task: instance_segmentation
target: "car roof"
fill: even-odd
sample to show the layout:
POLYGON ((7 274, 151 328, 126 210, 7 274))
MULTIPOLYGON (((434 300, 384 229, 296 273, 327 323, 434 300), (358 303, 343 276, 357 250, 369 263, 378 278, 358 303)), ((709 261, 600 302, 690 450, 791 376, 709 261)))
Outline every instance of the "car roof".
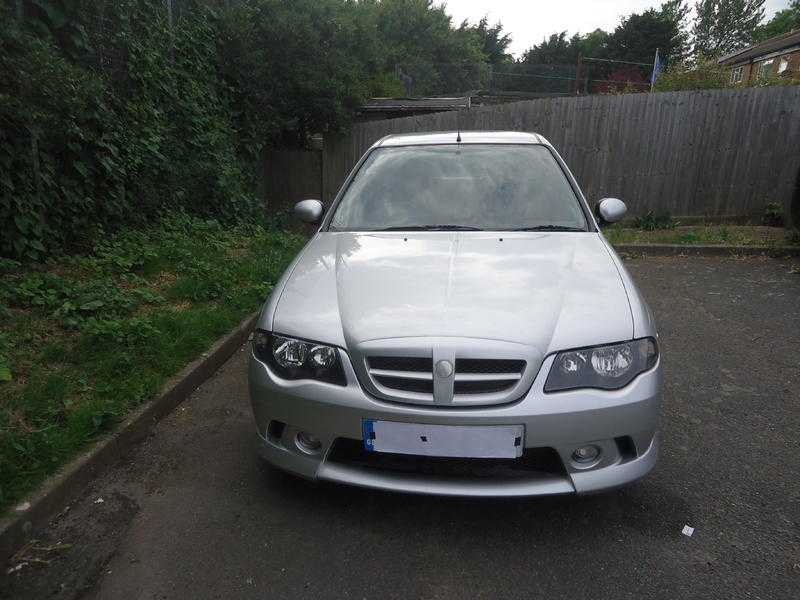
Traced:
POLYGON ((390 147, 420 145, 454 144, 458 142, 458 137, 460 134, 462 144, 540 144, 549 145, 548 140, 536 133, 509 131, 463 131, 459 132, 451 131, 449 132, 395 134, 387 136, 375 143, 374 147, 390 147))

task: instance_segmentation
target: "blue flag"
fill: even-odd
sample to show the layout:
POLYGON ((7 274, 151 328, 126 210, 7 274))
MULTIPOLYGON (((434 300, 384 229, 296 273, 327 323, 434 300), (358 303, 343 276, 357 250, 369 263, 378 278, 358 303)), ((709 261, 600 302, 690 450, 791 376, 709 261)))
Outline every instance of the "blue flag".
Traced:
POLYGON ((663 70, 663 64, 660 59, 658 55, 658 50, 655 57, 653 69, 650 80, 651 85, 654 85, 656 83, 657 79, 663 70))

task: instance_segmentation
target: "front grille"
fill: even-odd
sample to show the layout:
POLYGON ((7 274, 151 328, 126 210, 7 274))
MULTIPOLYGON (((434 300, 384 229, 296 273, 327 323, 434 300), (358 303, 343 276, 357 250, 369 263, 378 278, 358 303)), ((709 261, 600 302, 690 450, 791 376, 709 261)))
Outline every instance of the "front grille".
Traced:
POLYGON ((408 474, 419 474, 440 477, 452 477, 476 479, 494 478, 515 479, 529 478, 534 474, 566 475, 563 463, 555 449, 546 447, 525 449, 521 457, 512 459, 453 458, 395 454, 365 451, 362 441, 343 438, 336 439, 326 460, 356 467, 408 474))
POLYGON ((410 357, 380 356, 369 357, 369 362, 370 368, 384 370, 399 371, 428 372, 432 371, 432 358, 410 357))
MULTIPOLYGON (((473 403, 480 400, 481 395, 487 396, 487 402, 497 402, 503 399, 497 395, 509 393, 520 383, 526 368, 527 361, 516 359, 474 358, 457 358, 455 362, 452 404, 459 404, 459 397, 466 403, 473 403)), ((388 395, 398 393, 396 399, 417 402, 433 402, 434 392, 433 358, 423 357, 395 356, 367 356, 367 369, 370 377, 382 392, 388 395)))
POLYGON ((527 363, 523 360, 499 359, 480 359, 458 358, 455 364, 455 375, 454 392, 455 396, 498 393, 509 390, 515 386, 521 378, 527 363))
POLYGON ((466 381, 460 381, 456 380, 454 384, 454 395, 483 394, 498 393, 509 389, 516 384, 516 380, 499 380, 477 381, 468 380, 466 381))
POLYGON ((432 399, 433 391, 432 359, 421 357, 373 356, 368 358, 369 373, 376 383, 388 389, 415 394, 422 394, 432 399))
POLYGON ((472 374, 479 373, 497 374, 512 373, 522 373, 525 367, 526 362, 522 360, 494 359, 467 359, 461 358, 456 360, 455 368, 457 373, 468 373, 472 374))
POLYGON ((405 379, 400 377, 380 376, 373 375, 374 379, 383 386, 389 388, 404 391, 432 395, 433 393, 433 380, 405 379))

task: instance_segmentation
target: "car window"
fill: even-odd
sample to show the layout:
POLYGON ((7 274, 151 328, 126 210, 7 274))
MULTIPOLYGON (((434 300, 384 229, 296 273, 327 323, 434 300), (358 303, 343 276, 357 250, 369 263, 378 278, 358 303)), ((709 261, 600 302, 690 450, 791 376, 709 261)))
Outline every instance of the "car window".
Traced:
POLYGON ((546 227, 586 229, 587 224, 577 198, 564 173, 547 147, 539 145, 502 145, 454 144, 448 145, 377 148, 367 157, 339 203, 330 225, 331 230, 371 230, 442 225, 472 227, 489 230, 501 230, 546 227))

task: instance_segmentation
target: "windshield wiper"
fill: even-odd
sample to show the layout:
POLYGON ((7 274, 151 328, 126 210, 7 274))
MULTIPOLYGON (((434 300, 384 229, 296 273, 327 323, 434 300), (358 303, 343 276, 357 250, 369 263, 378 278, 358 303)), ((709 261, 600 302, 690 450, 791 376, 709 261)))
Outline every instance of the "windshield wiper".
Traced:
POLYGON ((413 230, 426 231, 482 231, 482 229, 478 227, 466 225, 441 224, 437 225, 418 225, 396 226, 380 229, 377 231, 409 231, 413 230))
POLYGON ((566 226, 558 225, 540 225, 536 226, 512 229, 512 231, 562 231, 583 232, 587 231, 583 228, 566 226))

